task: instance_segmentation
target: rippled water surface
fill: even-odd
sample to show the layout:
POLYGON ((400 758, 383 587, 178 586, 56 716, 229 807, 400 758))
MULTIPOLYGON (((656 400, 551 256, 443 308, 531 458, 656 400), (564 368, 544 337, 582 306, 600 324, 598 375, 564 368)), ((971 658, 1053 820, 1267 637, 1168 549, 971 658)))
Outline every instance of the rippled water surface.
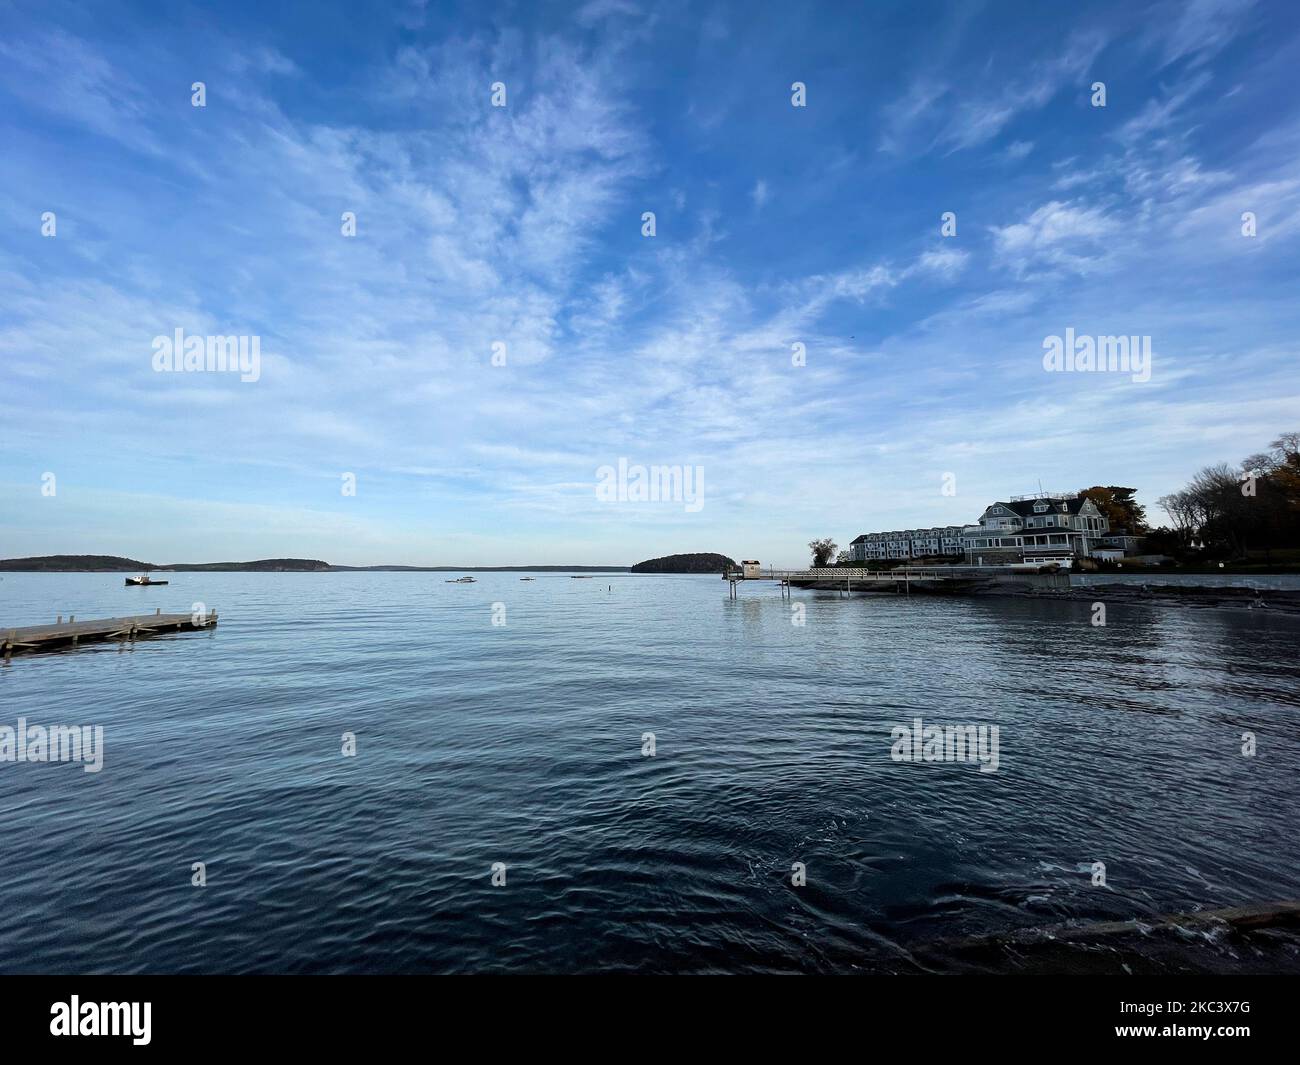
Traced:
POLYGON ((1299 897, 1300 619, 1240 612, 1115 605, 1097 628, 1088 603, 794 593, 807 615, 801 628, 773 585, 745 584, 735 602, 717 577, 481 575, 476 585, 445 584, 448 573, 216 574, 170 574, 168 587, 124 589, 121 574, 5 574, 0 584, 0 626, 189 608, 198 600, 220 611, 216 630, 16 659, 0 670, 0 723, 97 724, 105 728, 105 768, 95 775, 75 765, 0 763, 0 971, 907 971, 916 943, 1073 920, 1123 918, 1299 897), (929 723, 999 725, 1000 768, 891 761, 891 728, 920 717, 929 723), (191 887, 191 863, 206 862, 208 887, 191 887), (357 757, 340 756, 343 732, 357 734, 357 757), (807 887, 790 885, 793 862, 807 864, 807 887), (1257 756, 1241 755, 1242 732, 1257 734, 1257 756), (1094 888, 1090 868, 1104 861, 1108 885, 1094 888), (506 863, 506 887, 490 884, 494 862, 506 863), (643 733, 654 732, 656 755, 642 755, 643 733), (493 626, 493 603, 504 603, 506 625, 493 626))

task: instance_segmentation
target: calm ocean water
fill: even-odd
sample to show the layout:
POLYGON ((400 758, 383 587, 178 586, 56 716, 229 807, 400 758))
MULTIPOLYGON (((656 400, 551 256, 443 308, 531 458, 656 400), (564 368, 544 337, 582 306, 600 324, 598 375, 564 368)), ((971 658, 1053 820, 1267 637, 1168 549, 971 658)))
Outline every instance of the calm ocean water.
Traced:
POLYGON ((906 971, 916 943, 1077 919, 1113 919, 1300 897, 1300 618, 1244 612, 1115 606, 1099 629, 1086 602, 795 595, 807 618, 800 628, 773 585, 747 584, 733 603, 719 578, 615 575, 576 580, 556 575, 481 574, 473 586, 444 583, 452 574, 171 574, 168 587, 125 589, 120 574, 5 574, 0 584, 0 626, 210 605, 222 616, 214 631, 16 659, 0 670, 0 724, 102 724, 106 762, 98 775, 71 764, 1 764, 0 972, 906 971), (919 717, 928 723, 999 725, 1000 767, 893 762, 890 729, 919 717), (208 886, 191 887, 191 863, 206 862, 208 886), (357 734, 357 757, 340 756, 343 732, 357 734), (1258 735, 1258 755, 1241 755, 1242 731, 1258 735), (807 863, 807 886, 790 885, 793 862, 807 863), (1095 861, 1106 863, 1107 887, 1091 886, 1095 861), (494 862, 506 863, 506 886, 491 885, 494 862), (656 755, 642 756, 644 732, 655 733, 656 755), (505 626, 493 626, 493 603, 505 604, 505 626))

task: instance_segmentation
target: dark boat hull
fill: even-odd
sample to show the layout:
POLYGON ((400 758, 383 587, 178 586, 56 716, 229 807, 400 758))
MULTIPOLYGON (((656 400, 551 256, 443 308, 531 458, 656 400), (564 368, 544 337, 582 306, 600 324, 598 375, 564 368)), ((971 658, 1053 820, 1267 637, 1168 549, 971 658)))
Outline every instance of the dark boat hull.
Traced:
POLYGON ((167 581, 150 581, 142 582, 137 580, 127 579, 125 581, 125 586, 143 586, 166 585, 170 583, 167 581))

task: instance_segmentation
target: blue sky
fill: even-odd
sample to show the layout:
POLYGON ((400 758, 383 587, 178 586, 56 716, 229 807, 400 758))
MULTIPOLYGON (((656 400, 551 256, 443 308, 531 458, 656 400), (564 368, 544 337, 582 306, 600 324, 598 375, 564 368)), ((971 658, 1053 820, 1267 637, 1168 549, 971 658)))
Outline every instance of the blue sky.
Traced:
POLYGON ((304 556, 349 564, 629 563, 674 551, 709 550, 786 565, 804 561, 809 538, 973 520, 995 497, 1098 483, 1135 485, 1148 506, 1208 462, 1240 459, 1300 424, 1300 93, 1300 14, 1284 2, 721 4, 595 0, 586 4, 0 4, 0 556, 105 551, 161 562, 304 556), (1152 375, 1046 373, 1042 342, 1065 333, 1151 336, 1152 375), (185 333, 261 337, 261 376, 154 372, 152 339, 185 333), (704 506, 597 499, 597 468, 619 462, 704 468, 704 506), (956 213, 957 235, 941 236, 943 212, 956 213), (806 107, 791 106, 793 82, 806 84, 806 107), (505 83, 506 107, 491 106, 492 83, 505 83), (195 81, 206 85, 206 107, 191 106, 195 81), (356 237, 341 234, 345 211, 356 213, 356 237), (643 212, 656 213, 656 235, 642 236, 643 212))

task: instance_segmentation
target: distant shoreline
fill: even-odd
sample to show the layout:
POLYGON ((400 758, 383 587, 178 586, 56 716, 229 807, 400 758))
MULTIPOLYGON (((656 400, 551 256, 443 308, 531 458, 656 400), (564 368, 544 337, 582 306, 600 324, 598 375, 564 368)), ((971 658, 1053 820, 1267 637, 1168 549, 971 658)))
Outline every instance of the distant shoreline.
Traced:
POLYGON ((317 561, 292 559, 194 564, 174 564, 160 565, 125 559, 104 560, 100 565, 81 560, 87 556, 47 556, 0 560, 0 572, 47 573, 138 573, 144 571, 159 573, 211 572, 287 572, 310 573, 351 572, 578 572, 625 573, 630 571, 630 566, 581 565, 429 566, 394 565, 357 566, 335 565, 317 561))

